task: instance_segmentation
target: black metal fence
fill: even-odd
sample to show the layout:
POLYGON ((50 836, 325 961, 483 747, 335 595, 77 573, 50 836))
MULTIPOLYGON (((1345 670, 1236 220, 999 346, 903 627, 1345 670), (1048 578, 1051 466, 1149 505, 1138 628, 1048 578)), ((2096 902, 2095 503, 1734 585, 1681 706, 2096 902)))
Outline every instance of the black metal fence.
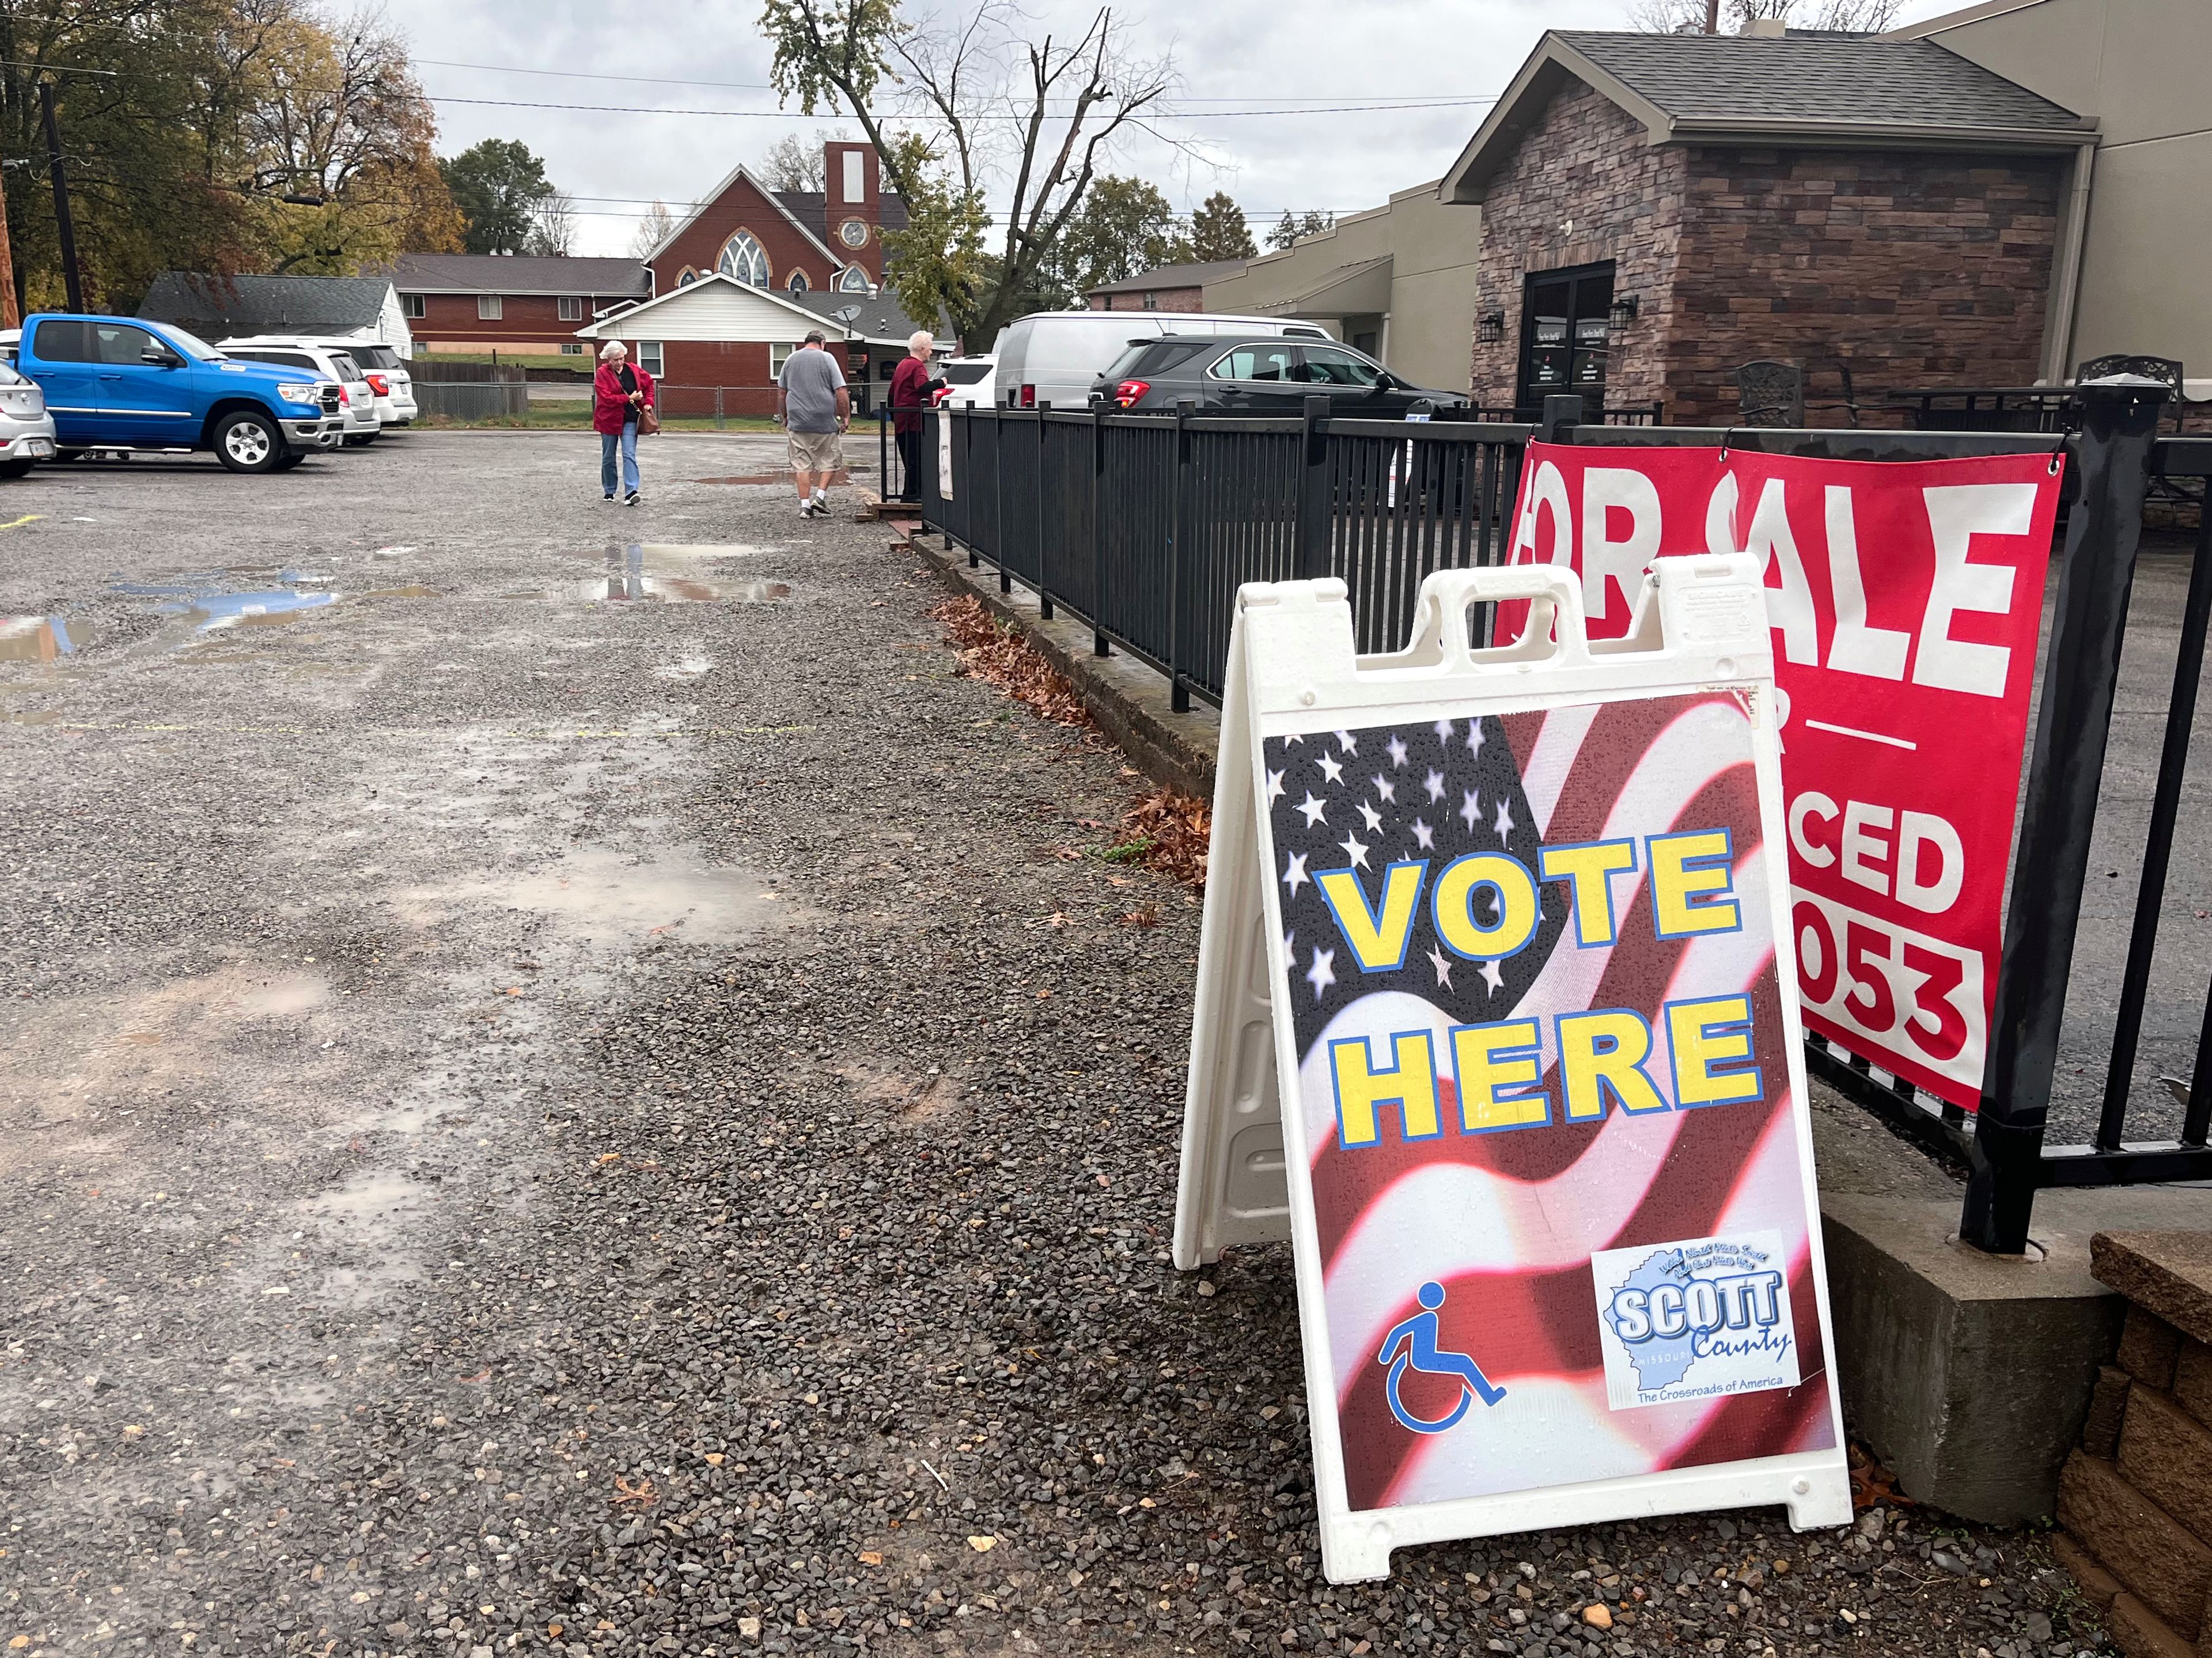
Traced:
POLYGON ((932 414, 923 448, 923 523, 999 569, 1000 591, 1031 587, 1048 616, 1061 604, 1091 623, 1100 654, 1119 643, 1171 677, 1177 708, 1220 696, 1234 594, 1243 581, 1336 575, 1347 582, 1362 652, 1396 648, 1405 638, 1419 582, 1433 569, 1498 562, 1528 438, 1593 444, 1721 446, 1832 459, 1913 460, 2068 449, 2070 501, 2023 805, 1981 1101, 1973 1114, 1937 1100, 1838 1044, 1808 1039, 1812 1072, 1912 1137, 1959 1154, 1969 1166, 1960 1234, 1984 1250, 2017 1254, 2027 1248, 2035 1192, 2045 1187, 2212 1180, 2212 991, 2175 1139, 2130 1141, 2125 1131, 2212 606, 2212 514, 2198 531, 2098 1127, 2089 1145, 2044 1144, 2147 495, 2159 483, 2212 477, 2212 439, 2159 438, 2164 388, 2139 383, 2080 387, 2081 430, 2059 439, 2010 434, 1670 428, 1640 424, 1579 425, 1580 398, 1549 398, 1540 425, 1331 421, 1317 398, 1301 421, 977 410, 932 414), (951 492, 937 476, 941 421, 951 420, 951 492))
POLYGON ((1236 592, 1244 582, 1337 576, 1348 584, 1362 651, 1395 649, 1410 624, 1419 583, 1436 569, 1497 562, 1530 426, 1329 419, 1326 398, 1313 398, 1298 420, 970 409, 933 413, 921 446, 924 522, 999 568, 1002 592, 1018 581, 1036 592, 1047 616, 1061 605, 1091 623, 1098 654, 1117 644, 1169 676, 1174 708, 1187 710, 1192 695, 1219 701, 1236 592), (938 475, 942 422, 950 421, 951 489, 938 475))

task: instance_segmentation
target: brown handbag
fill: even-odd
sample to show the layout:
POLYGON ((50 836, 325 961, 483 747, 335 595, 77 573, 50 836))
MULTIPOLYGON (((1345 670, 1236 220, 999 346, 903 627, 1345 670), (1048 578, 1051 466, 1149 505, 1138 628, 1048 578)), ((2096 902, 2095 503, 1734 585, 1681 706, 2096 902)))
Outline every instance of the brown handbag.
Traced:
POLYGON ((659 433, 661 426, 655 406, 650 403, 641 405, 639 416, 638 428, 640 436, 648 436, 659 433))

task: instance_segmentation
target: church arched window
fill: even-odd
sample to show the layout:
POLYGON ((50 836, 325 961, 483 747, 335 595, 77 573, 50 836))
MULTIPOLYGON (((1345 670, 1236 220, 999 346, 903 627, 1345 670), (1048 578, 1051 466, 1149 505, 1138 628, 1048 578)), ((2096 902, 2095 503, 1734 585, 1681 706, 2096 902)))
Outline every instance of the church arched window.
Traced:
POLYGON ((842 274, 838 286, 842 291, 866 295, 873 291, 866 269, 856 264, 847 267, 842 274))
POLYGON ((809 291, 810 284, 807 277, 803 270, 793 270, 787 282, 787 290, 793 295, 801 295, 809 291))
POLYGON ((722 250, 718 264, 720 272, 742 282, 765 288, 770 283, 770 269, 768 258, 761 244, 750 233, 741 230, 730 238, 722 250))

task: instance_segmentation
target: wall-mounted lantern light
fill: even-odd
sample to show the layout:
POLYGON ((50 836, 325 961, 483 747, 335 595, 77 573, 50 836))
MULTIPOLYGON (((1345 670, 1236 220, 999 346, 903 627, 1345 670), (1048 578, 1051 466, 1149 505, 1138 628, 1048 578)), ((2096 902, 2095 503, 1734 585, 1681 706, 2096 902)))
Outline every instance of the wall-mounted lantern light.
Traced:
POLYGON ((1617 295, 1612 301, 1609 311, 1609 321, 1613 327, 1623 327, 1638 318, 1639 305, 1638 295, 1632 292, 1617 295))
POLYGON ((1503 341, 1504 319, 1503 312, 1490 312, 1480 314, 1477 320, 1477 338, 1480 343, 1492 343, 1503 341))

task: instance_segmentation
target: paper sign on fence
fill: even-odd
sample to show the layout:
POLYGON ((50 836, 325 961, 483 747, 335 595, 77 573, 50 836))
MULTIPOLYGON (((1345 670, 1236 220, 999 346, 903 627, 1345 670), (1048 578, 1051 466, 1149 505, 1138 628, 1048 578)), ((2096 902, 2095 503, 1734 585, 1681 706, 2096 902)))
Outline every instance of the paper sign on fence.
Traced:
POLYGON ((1849 1520, 1792 967, 1788 957, 1772 667, 1754 561, 1743 556, 1668 560, 1639 583, 1633 638, 1594 651, 1583 639, 1578 583, 1552 568, 1447 572, 1425 582, 1408 651, 1359 661, 1340 582, 1246 587, 1231 642, 1176 1239, 1176 1261, 1190 1268, 1236 1244, 1290 1236, 1294 1248, 1325 1569, 1335 1582, 1385 1574, 1391 1549, 1412 1542, 1688 1509, 1778 1502, 1800 1526, 1849 1520), (1470 602, 1529 598, 1536 622, 1520 644, 1473 650, 1470 602))

